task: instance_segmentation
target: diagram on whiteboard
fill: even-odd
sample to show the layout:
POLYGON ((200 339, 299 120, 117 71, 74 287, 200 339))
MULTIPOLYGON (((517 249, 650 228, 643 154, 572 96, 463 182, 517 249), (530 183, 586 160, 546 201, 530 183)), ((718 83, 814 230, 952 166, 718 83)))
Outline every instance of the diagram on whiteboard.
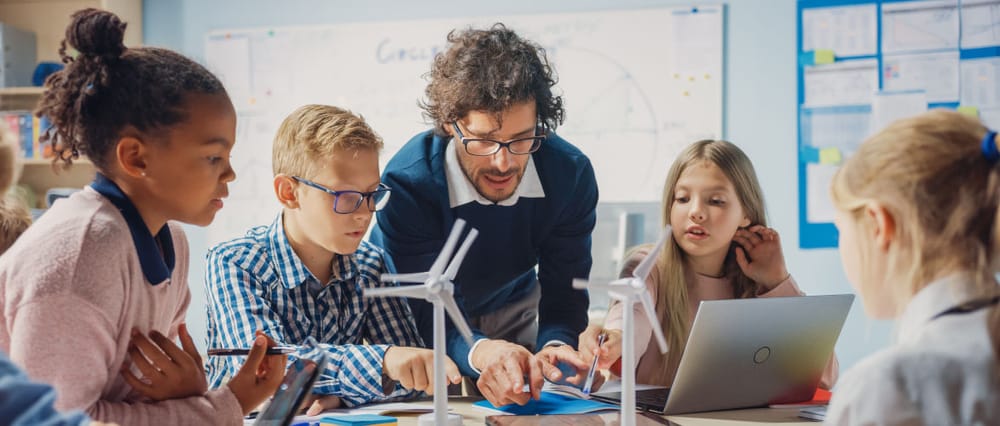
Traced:
POLYGON ((417 103, 424 97, 425 78, 434 55, 446 48, 446 34, 453 29, 484 28, 498 21, 543 46, 558 77, 556 92, 563 96, 567 121, 555 131, 588 155, 595 168, 602 201, 659 201, 664 177, 677 152, 698 139, 722 137, 722 6, 701 6, 697 8, 671 8, 585 13, 393 22, 351 23, 320 27, 270 28, 213 32, 206 37, 206 66, 222 78, 239 114, 240 130, 233 160, 239 179, 231 185, 231 197, 209 230, 210 244, 240 235, 252 225, 269 223, 278 210, 271 188, 270 148, 274 133, 283 118, 296 107, 310 103, 333 104, 361 115, 386 142, 381 158, 383 166, 400 147, 414 135, 431 127, 423 118, 417 103))

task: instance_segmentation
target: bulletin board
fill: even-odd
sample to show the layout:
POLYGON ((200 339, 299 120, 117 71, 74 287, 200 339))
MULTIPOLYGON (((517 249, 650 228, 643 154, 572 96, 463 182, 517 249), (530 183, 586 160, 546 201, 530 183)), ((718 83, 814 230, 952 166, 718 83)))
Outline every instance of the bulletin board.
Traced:
POLYGON ((697 139, 722 138, 724 6, 718 5, 689 6, 589 12, 333 24, 325 26, 237 29, 213 31, 206 36, 205 60, 208 68, 220 76, 236 107, 238 117, 237 144, 232 159, 238 178, 231 186, 227 205, 208 229, 209 244, 240 236, 251 226, 269 223, 279 209, 271 188, 271 145, 278 125, 290 111, 309 102, 340 106, 363 116, 384 139, 383 166, 408 139, 429 128, 418 107, 427 83, 423 76, 429 71, 434 55, 446 48, 446 35, 454 29, 485 28, 499 21, 542 46, 558 75, 557 92, 563 95, 567 121, 556 131, 590 157, 598 180, 601 202, 659 201, 667 170, 680 149, 697 139))
POLYGON ((833 222, 834 208, 829 196, 830 182, 842 162, 853 154, 862 141, 894 120, 918 114, 931 108, 949 108, 977 116, 992 128, 1000 128, 1000 0, 925 0, 917 1, 799 0, 797 4, 798 100, 798 155, 800 248, 829 248, 837 246, 838 234, 833 222))

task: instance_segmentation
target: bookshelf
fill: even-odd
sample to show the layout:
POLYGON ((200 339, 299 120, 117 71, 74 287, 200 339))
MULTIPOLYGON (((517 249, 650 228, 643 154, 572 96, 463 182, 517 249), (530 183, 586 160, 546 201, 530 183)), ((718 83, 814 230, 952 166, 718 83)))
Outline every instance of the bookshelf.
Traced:
MULTIPOLYGON (((81 9, 91 7, 112 11, 128 24, 125 36, 125 46, 138 46, 142 44, 142 0, 0 0, 0 21, 21 29, 35 33, 37 48, 36 61, 59 62, 59 46, 65 35, 65 29, 70 22, 71 13, 81 9)), ((84 159, 76 160, 69 169, 63 170, 61 166, 53 166, 52 159, 29 158, 21 161, 22 170, 18 184, 28 187, 36 196, 38 203, 34 208, 45 208, 45 194, 49 189, 59 187, 82 188, 93 180, 96 169, 92 163, 84 159)), ((42 87, 0 87, 0 111, 33 111, 43 92, 42 87)))
MULTIPOLYGON (((54 166, 51 158, 20 158, 21 174, 17 184, 27 186, 35 196, 36 204, 29 207, 36 208, 46 208, 45 201, 45 193, 52 188, 82 188, 93 180, 96 169, 93 164, 85 159, 76 160, 70 168, 64 170, 61 166, 54 166)), ((43 90, 36 87, 27 88, 6 88, 0 89, 0 112, 21 110, 32 111, 40 98, 43 90)))

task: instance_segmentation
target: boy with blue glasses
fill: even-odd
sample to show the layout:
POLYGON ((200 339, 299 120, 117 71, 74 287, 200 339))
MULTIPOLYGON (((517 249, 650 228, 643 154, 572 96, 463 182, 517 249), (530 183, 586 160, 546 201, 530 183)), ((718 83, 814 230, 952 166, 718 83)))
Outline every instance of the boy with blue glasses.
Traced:
MULTIPOLYGON (((251 228, 245 236, 220 244, 209 251, 206 282, 208 298, 208 348, 234 347, 252 337, 255 330, 262 330, 281 345, 293 346, 304 352, 309 350, 302 342, 313 336, 331 359, 313 390, 316 401, 309 410, 310 415, 343 403, 349 406, 410 395, 416 391, 432 391, 432 351, 420 348, 423 344, 405 300, 396 298, 363 298, 363 289, 386 286, 379 277, 389 269, 383 250, 363 240, 374 212, 385 206, 392 190, 380 181, 378 155, 384 143, 360 117, 337 107, 309 104, 293 112, 280 126, 273 145, 274 192, 283 208, 271 225, 251 228)), ((240 357, 213 357, 208 364, 209 384, 219 386, 240 368, 240 357)), ((461 380, 457 367, 448 360, 448 376, 454 384, 461 380)))

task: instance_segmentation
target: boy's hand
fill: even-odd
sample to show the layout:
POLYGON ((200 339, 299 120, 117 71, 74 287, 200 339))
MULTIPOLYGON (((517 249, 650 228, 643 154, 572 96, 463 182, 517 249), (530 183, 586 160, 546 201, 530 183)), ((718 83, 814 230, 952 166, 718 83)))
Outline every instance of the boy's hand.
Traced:
MULTIPOLYGON (((433 394, 433 351, 428 349, 409 347, 391 346, 385 352, 383 362, 383 371, 392 379, 399 382, 404 388, 421 391, 433 394)), ((461 382, 461 375, 456 365, 451 359, 446 357, 446 369, 445 376, 449 383, 456 384, 461 382)))
POLYGON ((315 416, 329 409, 339 408, 341 405, 341 401, 339 397, 332 395, 326 395, 310 394, 303 402, 300 406, 299 412, 308 407, 304 415, 311 416, 315 416))
POLYGON ((245 363, 227 385, 237 398, 245 415, 253 410, 274 394, 284 378, 287 355, 266 355, 267 348, 275 346, 275 342, 258 329, 252 347, 245 363))
POLYGON ((204 372, 201 358, 183 323, 178 330, 183 349, 157 331, 152 331, 148 338, 137 330, 133 330, 132 337, 128 351, 132 362, 142 373, 143 379, 139 378, 127 368, 128 363, 123 363, 121 373, 125 381, 141 394, 150 399, 156 401, 204 395, 207 390, 207 380, 204 372))
POLYGON ((779 236, 775 230, 759 225, 755 225, 745 229, 738 229, 732 240, 740 246, 735 248, 737 262, 744 274, 763 287, 762 291, 769 291, 789 277, 782 252, 779 236))
POLYGON ((590 325, 579 337, 579 352, 583 360, 588 366, 592 363, 594 356, 598 356, 598 369, 610 369, 612 365, 621 358, 622 350, 622 331, 615 329, 605 329, 598 325, 590 325), (598 349, 598 336, 603 332, 606 336, 604 343, 598 349))

